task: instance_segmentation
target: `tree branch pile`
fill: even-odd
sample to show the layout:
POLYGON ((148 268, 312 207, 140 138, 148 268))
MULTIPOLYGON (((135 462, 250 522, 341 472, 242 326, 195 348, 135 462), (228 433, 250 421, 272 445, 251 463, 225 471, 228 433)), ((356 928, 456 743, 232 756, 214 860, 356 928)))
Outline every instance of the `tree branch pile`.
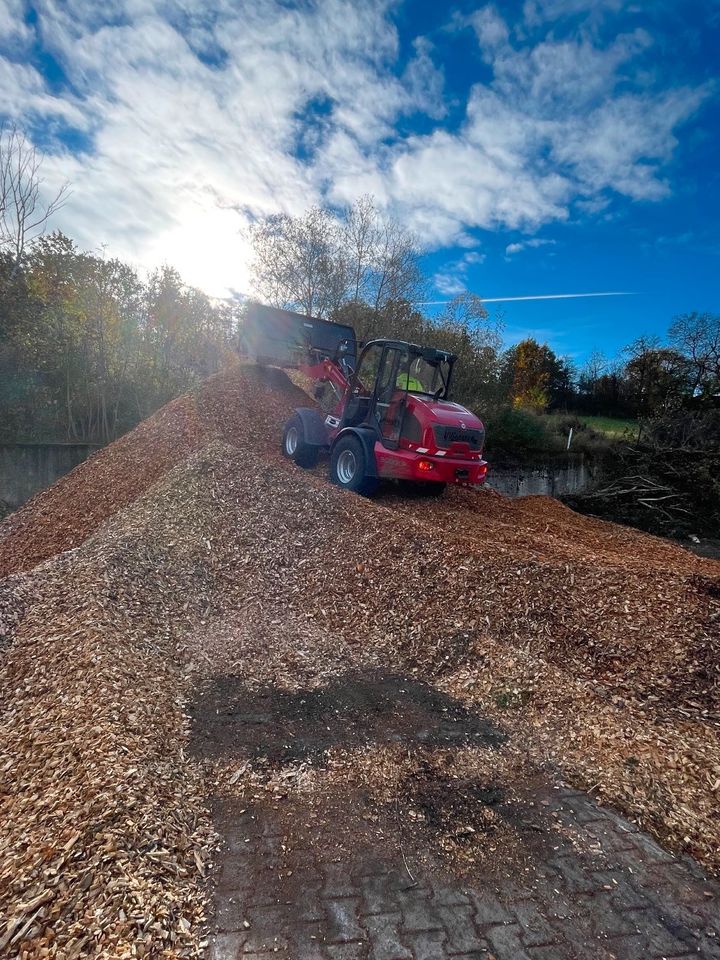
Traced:
POLYGON ((604 464, 602 480, 598 488, 583 494, 574 494, 563 498, 567 504, 577 510, 617 522, 628 524, 658 535, 677 537, 697 536, 713 537, 720 536, 720 433, 716 439, 708 428, 710 418, 715 419, 715 411, 711 411, 704 417, 694 417, 695 430, 706 421, 706 427, 685 446, 676 445, 677 430, 668 430, 667 423, 656 424, 654 429, 656 443, 620 446, 604 464))

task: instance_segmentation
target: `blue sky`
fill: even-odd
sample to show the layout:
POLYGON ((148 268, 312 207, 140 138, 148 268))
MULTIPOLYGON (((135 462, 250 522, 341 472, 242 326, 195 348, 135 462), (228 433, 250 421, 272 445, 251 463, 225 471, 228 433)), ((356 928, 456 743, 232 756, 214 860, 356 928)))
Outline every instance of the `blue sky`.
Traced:
POLYGON ((46 191, 70 180, 73 194, 54 222, 87 249, 100 247, 147 268, 169 261, 192 283, 215 295, 249 288, 248 225, 258 216, 282 210, 297 214, 314 202, 342 206, 365 192, 420 236, 432 285, 427 299, 439 302, 465 289, 489 298, 592 292, 628 292, 628 296, 508 302, 491 306, 502 311, 507 342, 532 334, 580 362, 595 347, 611 355, 641 333, 663 334, 675 313, 697 309, 720 312, 720 90, 716 66, 720 47, 720 1, 627 3, 622 0, 529 0, 499 4, 328 0, 292 4, 286 0, 103 0, 0 0, 0 102, 46 152, 46 191))

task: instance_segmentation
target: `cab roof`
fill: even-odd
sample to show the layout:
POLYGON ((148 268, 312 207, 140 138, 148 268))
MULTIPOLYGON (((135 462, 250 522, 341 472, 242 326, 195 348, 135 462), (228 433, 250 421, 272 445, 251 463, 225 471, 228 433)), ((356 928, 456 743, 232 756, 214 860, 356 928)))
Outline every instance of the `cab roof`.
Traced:
POLYGON ((388 346, 400 349, 407 349, 410 354, 414 356, 421 357, 429 363, 436 363, 445 362, 454 363, 457 357, 452 353, 431 347, 426 347, 410 342, 391 339, 379 338, 365 343, 362 347, 363 352, 366 348, 374 345, 383 346, 388 346))

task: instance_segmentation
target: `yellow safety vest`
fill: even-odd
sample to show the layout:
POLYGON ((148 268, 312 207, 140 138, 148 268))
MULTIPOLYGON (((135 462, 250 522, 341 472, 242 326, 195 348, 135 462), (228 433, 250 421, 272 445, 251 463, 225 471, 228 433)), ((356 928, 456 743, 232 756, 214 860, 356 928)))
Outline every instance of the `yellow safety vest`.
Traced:
POLYGON ((423 384, 418 380, 408 374, 400 374, 396 380, 396 386, 401 389, 406 389, 410 391, 421 392, 425 392, 423 384))

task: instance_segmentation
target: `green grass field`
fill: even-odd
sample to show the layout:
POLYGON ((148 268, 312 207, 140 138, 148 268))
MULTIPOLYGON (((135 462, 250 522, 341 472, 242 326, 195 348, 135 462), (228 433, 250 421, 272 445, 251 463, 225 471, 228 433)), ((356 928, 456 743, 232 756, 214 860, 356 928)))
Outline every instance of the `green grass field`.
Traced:
POLYGON ((613 437, 621 437, 629 432, 633 437, 637 436, 639 424, 637 420, 605 417, 599 416, 583 416, 579 418, 584 424, 598 432, 613 437))
POLYGON ((593 434, 576 428, 573 445, 576 449, 583 446, 594 446, 592 436, 596 435, 596 443, 600 437, 604 437, 611 441, 618 440, 637 439, 639 427, 638 421, 630 418, 616 418, 601 416, 579 415, 553 413, 543 415, 547 428, 563 437, 567 437, 569 424, 573 419, 578 420, 586 427, 593 431, 593 434))

